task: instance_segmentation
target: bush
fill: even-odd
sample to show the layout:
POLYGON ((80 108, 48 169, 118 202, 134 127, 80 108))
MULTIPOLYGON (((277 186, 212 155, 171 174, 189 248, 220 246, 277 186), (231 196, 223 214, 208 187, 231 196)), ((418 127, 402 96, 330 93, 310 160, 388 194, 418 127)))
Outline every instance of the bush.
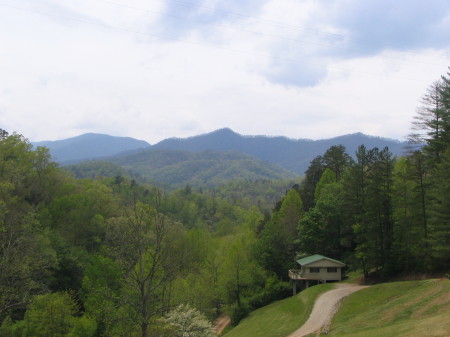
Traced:
POLYGON ((94 336, 97 330, 97 326, 96 321, 85 316, 80 316, 82 317, 75 318, 73 322, 73 326, 67 337, 81 337, 94 336))
POLYGON ((271 303, 275 301, 283 299, 290 296, 292 294, 292 290, 290 284, 279 280, 274 276, 267 279, 265 287, 263 291, 254 295, 249 298, 249 304, 252 310, 262 307, 271 303))
POLYGON ((241 301, 241 305, 235 304, 229 306, 227 311, 231 319, 232 324, 235 326, 244 318, 251 312, 251 308, 249 304, 245 301, 241 301))
POLYGON ((0 327, 0 336, 17 337, 22 337, 24 334, 23 329, 24 331, 25 326, 24 321, 19 321, 15 323, 13 321, 10 317, 7 317, 3 322, 1 326, 0 327))
POLYGON ((182 337, 186 336, 199 337, 214 337, 216 334, 212 328, 211 324, 201 312, 194 308, 192 308, 188 305, 181 305, 176 308, 170 311, 163 320, 164 322, 169 324, 172 328, 170 336, 175 337, 182 337))
POLYGON ((25 314, 25 320, 14 322, 9 317, 5 319, 0 328, 0 336, 17 337, 46 337, 50 336, 57 337, 92 337, 96 332, 97 326, 95 321, 85 316, 77 317, 78 311, 77 305, 73 298, 66 292, 61 292, 34 296, 25 314))
POLYGON ((291 296, 292 292, 291 285, 287 282, 280 281, 275 275, 271 277, 267 278, 264 289, 243 300, 240 306, 237 303, 229 306, 226 311, 230 317, 233 325, 236 325, 252 311, 259 308, 267 305, 275 301, 291 296))

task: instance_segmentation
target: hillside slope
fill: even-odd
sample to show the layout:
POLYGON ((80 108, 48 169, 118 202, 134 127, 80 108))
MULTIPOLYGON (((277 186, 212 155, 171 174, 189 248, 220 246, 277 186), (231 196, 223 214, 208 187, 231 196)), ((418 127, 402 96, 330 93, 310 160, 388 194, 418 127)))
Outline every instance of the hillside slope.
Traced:
POLYGON ((284 337, 301 327, 307 320, 311 312, 316 299, 323 293, 334 288, 333 284, 321 284, 305 290, 294 296, 273 303, 252 312, 248 317, 244 319, 233 329, 224 335, 226 337, 284 337))
POLYGON ((291 139, 284 137, 252 136, 244 136, 237 133, 228 128, 224 128, 207 134, 182 139, 180 138, 173 138, 162 141, 154 145, 153 148, 160 149, 181 150, 195 152, 207 150, 226 151, 232 150, 242 152, 263 160, 271 162, 295 173, 303 175, 309 164, 316 156, 321 155, 330 147, 334 145, 344 145, 350 155, 353 155, 359 145, 363 144, 368 148, 378 147, 379 148, 389 147, 390 151, 396 155, 404 154, 406 143, 391 139, 367 136, 361 133, 357 133, 333 138, 314 141, 306 139, 291 139))
MULTIPOLYGON (((352 294, 344 300, 340 308, 334 317, 328 335, 322 334, 320 336, 329 336, 342 337, 346 336, 367 337, 427 337, 431 336, 438 337, 450 336, 450 279, 432 279, 430 280, 395 282, 380 284, 363 289, 352 294)), ((224 336, 229 337, 280 337, 285 336, 297 329, 291 326, 287 330, 281 327, 286 326, 285 319, 292 319, 292 316, 286 316, 283 308, 297 297, 292 297, 281 301, 276 302, 255 311, 235 328, 224 336)), ((303 314, 299 314, 298 319, 302 324, 306 320, 303 314)), ((308 294, 304 291, 295 296, 304 296, 308 294)), ((322 285, 306 289, 309 291, 322 285)))
POLYGON ((432 279, 430 280, 395 282, 376 285, 353 294, 344 302, 333 320, 328 336, 343 336, 374 337, 378 336, 393 337, 427 337, 432 336, 437 337, 450 336, 450 279, 432 279))
POLYGON ((376 147, 381 148, 388 146, 391 152, 396 155, 404 154, 406 143, 395 140, 369 136, 359 133, 315 141, 306 139, 290 139, 286 137, 244 136, 226 128, 205 134, 187 138, 172 138, 164 140, 152 146, 146 142, 126 137, 115 137, 98 134, 87 134, 72 138, 57 141, 37 142, 32 144, 36 146, 45 146, 49 148, 55 161, 63 165, 73 164, 85 160, 99 159, 119 154, 125 151, 134 151, 142 149, 165 150, 173 150, 193 152, 200 152, 208 150, 219 151, 237 151, 276 165, 292 172, 303 175, 309 164, 316 156, 321 155, 329 148, 334 145, 341 145, 345 146, 349 154, 353 155, 359 145, 363 144, 368 148, 376 147))
POLYGON ((128 137, 116 137, 102 134, 88 133, 76 137, 54 141, 33 142, 34 147, 41 146, 49 148, 52 155, 53 159, 62 165, 67 165, 85 160, 94 159, 115 155, 125 151, 131 151, 149 147, 150 146, 147 142, 128 137))
POLYGON ((234 151, 221 152, 215 151, 206 151, 195 153, 184 151, 158 150, 147 149, 123 155, 106 158, 102 161, 82 163, 68 167, 78 178, 91 177, 97 174, 105 175, 105 162, 110 162, 110 176, 116 175, 119 167, 132 176, 147 182, 160 186, 175 188, 183 187, 188 184, 195 187, 213 187, 233 180, 245 180, 250 181, 265 180, 292 179, 297 175, 270 163, 255 159, 248 155, 234 151))

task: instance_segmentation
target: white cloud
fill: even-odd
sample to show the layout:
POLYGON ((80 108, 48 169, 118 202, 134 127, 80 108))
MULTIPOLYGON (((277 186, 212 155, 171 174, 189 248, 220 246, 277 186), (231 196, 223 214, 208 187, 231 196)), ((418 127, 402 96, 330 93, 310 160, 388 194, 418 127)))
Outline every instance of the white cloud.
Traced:
POLYGON ((450 49, 403 51, 387 50, 362 57, 334 57, 324 54, 328 33, 346 33, 322 16, 323 5, 315 1, 285 1, 281 7, 278 1, 268 1, 251 17, 245 15, 227 22, 218 21, 210 25, 198 24, 178 39, 166 39, 159 35, 159 25, 168 2, 139 0, 122 2, 125 6, 118 6, 102 0, 72 2, 47 0, 42 2, 10 1, 15 6, 31 9, 26 11, 5 7, 0 12, 0 31, 9 33, 0 35, 0 114, 1 128, 18 132, 35 141, 71 137, 86 132, 97 132, 144 139, 152 143, 173 136, 182 137, 210 131, 227 126, 243 134, 283 135, 294 138, 325 138, 353 132, 398 138, 405 136, 419 99, 427 87, 445 71, 449 59, 450 49), (124 29, 102 28, 103 24, 124 29), (35 11, 50 13, 57 17, 40 14, 35 11), (89 20, 97 24, 86 24, 81 20, 89 20), (312 24, 318 15, 321 19, 312 24), (299 85, 308 82, 310 86, 299 85))

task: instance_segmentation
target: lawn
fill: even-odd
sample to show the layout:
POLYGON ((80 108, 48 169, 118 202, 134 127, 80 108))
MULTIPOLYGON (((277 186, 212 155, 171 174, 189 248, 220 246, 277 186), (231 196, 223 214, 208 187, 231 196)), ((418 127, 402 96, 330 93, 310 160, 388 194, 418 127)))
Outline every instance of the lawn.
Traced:
POLYGON ((276 302, 252 312, 250 316, 241 321, 239 325, 224 335, 226 337, 284 337, 299 328, 308 318, 317 297, 324 292, 333 289, 335 285, 329 284, 321 284, 309 288, 292 297, 276 302))
POLYGON ((359 291, 349 296, 343 303, 340 309, 334 318, 328 336, 349 336, 364 337, 381 336, 410 337, 450 336, 450 279, 433 279, 429 280, 396 282, 380 284, 359 291))

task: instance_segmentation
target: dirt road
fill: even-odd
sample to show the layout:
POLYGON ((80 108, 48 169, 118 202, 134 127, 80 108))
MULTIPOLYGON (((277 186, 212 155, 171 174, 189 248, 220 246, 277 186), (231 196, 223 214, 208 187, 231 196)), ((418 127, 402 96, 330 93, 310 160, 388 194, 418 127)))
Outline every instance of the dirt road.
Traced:
POLYGON ((317 299, 310 316, 303 326, 287 337, 300 337, 321 331, 323 332, 327 332, 331 323, 332 318, 337 311, 343 299, 352 293, 366 287, 353 284, 337 284, 336 289, 331 290, 323 294, 317 299))
POLYGON ((220 336, 222 332, 231 322, 231 321, 230 317, 224 314, 222 314, 214 321, 213 325, 213 329, 216 330, 218 336, 220 336))

